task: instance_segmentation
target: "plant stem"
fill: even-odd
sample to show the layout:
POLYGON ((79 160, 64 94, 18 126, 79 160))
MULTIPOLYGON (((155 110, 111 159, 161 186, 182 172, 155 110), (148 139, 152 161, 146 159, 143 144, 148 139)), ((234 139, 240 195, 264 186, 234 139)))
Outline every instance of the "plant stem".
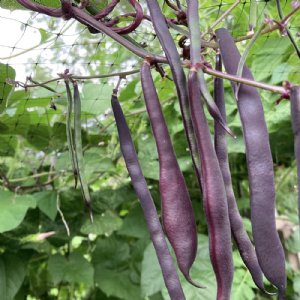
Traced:
POLYGON ((288 92, 286 88, 277 86, 275 86, 265 83, 260 82, 253 80, 247 79, 240 77, 235 76, 225 73, 206 67, 203 67, 203 72, 211 75, 217 77, 227 79, 231 81, 232 81, 245 84, 251 86, 262 89, 281 94, 285 94, 288 92))
POLYGON ((215 21, 213 23, 210 27, 210 29, 212 29, 218 25, 222 20, 226 18, 229 14, 241 1, 242 0, 237 0, 215 21))
MULTIPOLYGON (((297 45, 296 42, 293 37, 290 31, 287 27, 286 25, 285 29, 288 36, 298 56, 300 59, 300 50, 297 45)), ((282 19, 284 18, 283 16, 283 12, 281 7, 280 0, 276 0, 276 4, 278 12, 280 18, 282 19)))

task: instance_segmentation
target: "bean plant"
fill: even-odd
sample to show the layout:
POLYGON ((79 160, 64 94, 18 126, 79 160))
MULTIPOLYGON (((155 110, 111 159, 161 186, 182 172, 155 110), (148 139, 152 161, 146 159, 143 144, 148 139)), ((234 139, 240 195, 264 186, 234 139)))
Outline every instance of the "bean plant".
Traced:
MULTIPOLYGON (((65 135, 57 143, 66 144, 66 162, 69 172, 68 181, 57 190, 55 183, 63 174, 58 174, 56 161, 46 170, 50 180, 30 185, 14 185, 14 172, 0 168, 3 187, 0 191, 3 204, 22 200, 24 205, 11 212, 23 214, 18 224, 2 229, 2 240, 8 239, 16 249, 25 249, 24 260, 30 262, 31 274, 37 268, 43 279, 50 275, 54 288, 49 292, 47 286, 39 290, 39 276, 22 277, 14 288, 10 288, 3 299, 120 299, 170 299, 174 300, 211 299, 223 300, 238 299, 296 299, 300 298, 299 271, 285 261, 296 234, 290 233, 288 243, 284 234, 280 234, 278 214, 288 214, 293 210, 292 231, 299 232, 300 198, 290 206, 276 204, 276 197, 282 197, 275 175, 281 172, 283 182, 290 174, 280 170, 274 159, 274 145, 285 129, 270 130, 265 101, 276 112, 271 115, 280 114, 281 107, 289 106, 284 111, 290 138, 290 161, 282 159, 282 165, 289 164, 295 178, 294 186, 300 187, 300 150, 299 142, 300 94, 299 77, 285 78, 269 82, 262 76, 257 80, 254 61, 248 55, 259 42, 259 37, 275 34, 277 40, 284 39, 289 55, 299 67, 299 48, 296 35, 290 30, 290 24, 299 16, 300 2, 294 1, 285 7, 285 15, 280 1, 276 1, 272 14, 264 7, 259 18, 259 1, 250 1, 247 35, 233 37, 234 27, 230 26, 229 17, 242 5, 241 1, 233 2, 209 24, 203 25, 202 5, 204 1, 113 0, 109 1, 70 0, 50 1, 15 0, 17 6, 64 22, 73 20, 87 30, 89 39, 101 35, 109 38, 136 59, 138 67, 132 71, 120 70, 112 74, 88 75, 72 74, 71 66, 59 73, 57 78, 44 81, 28 77, 25 83, 6 75, 5 84, 12 88, 24 88, 23 94, 37 87, 58 94, 51 84, 60 81, 66 102, 65 135), (102 134, 104 147, 100 148, 107 158, 102 172, 107 176, 106 183, 113 177, 121 176, 125 185, 116 185, 107 190, 101 186, 105 180, 97 178, 98 188, 87 173, 89 168, 101 168, 97 148, 82 125, 84 96, 80 86, 82 80, 113 77, 112 90, 104 95, 110 102, 108 118, 113 119, 113 126, 108 137, 102 134), (137 129, 151 128, 142 140, 135 133, 136 128, 129 123, 130 111, 124 113, 127 103, 132 100, 130 82, 125 88, 123 82, 132 74, 139 74, 139 85, 145 123, 137 129), (18 243, 10 232, 16 233, 28 209, 37 207, 54 222, 50 225, 41 217, 33 222, 43 231, 18 243), (156 47, 134 40, 134 34, 146 23, 156 47), (161 90, 164 86, 171 90, 172 115, 168 115, 166 99, 161 90), (242 170, 235 169, 231 158, 242 161, 242 170), (109 156, 109 146, 113 141, 118 153, 109 156), (47 268, 35 267, 35 262, 41 260, 47 268), (246 198, 246 208, 241 206, 238 198, 246 198), (72 194, 65 188, 65 184, 71 185, 72 194), (147 169, 146 164, 154 164, 153 170, 147 169), (239 177, 233 173, 240 171, 245 173, 239 177), (188 168, 180 162, 183 156, 188 168), (242 151, 231 151, 240 146, 242 151), (92 164, 87 163, 90 154, 92 164)), ((6 243, 2 250, 1 273, 7 282, 18 276, 9 267, 17 256, 6 243)), ((0 117, 5 133, 6 120, 10 106, 6 104, 0 117)), ((27 215, 28 221, 35 218, 37 211, 32 209, 32 216, 27 215)), ((11 99, 18 103, 18 92, 14 93, 11 99)), ((53 100, 50 104, 52 110, 58 110, 53 100)), ((18 262, 23 274, 26 267, 18 262)))

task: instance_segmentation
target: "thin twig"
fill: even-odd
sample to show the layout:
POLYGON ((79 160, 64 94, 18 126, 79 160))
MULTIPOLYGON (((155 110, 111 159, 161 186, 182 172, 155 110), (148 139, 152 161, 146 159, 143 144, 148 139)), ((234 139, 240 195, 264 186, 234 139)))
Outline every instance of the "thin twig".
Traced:
POLYGON ((63 213, 60 208, 60 202, 59 193, 57 193, 57 199, 56 204, 57 210, 59 213, 61 217, 63 223, 66 229, 67 233, 67 234, 70 238, 70 230, 68 225, 66 221, 63 213))
MULTIPOLYGON (((291 33, 289 29, 288 29, 286 25, 285 29, 288 36, 298 56, 300 59, 300 50, 294 39, 294 38, 291 33)), ((283 19, 283 12, 281 7, 280 0, 276 0, 276 4, 278 12, 280 18, 283 19)), ((300 6, 300 5, 298 6, 299 8, 300 6)))
POLYGON ((217 77, 244 84, 258 88, 266 90, 283 95, 289 94, 288 93, 287 89, 283 87, 275 86, 265 83, 260 82, 253 80, 248 79, 239 77, 225 73, 206 67, 204 67, 203 70, 206 73, 214 76, 217 77))
POLYGON ((242 0, 237 0, 215 21, 214 21, 210 27, 210 29, 212 29, 218 25, 222 20, 226 18, 229 14, 241 1, 242 0))

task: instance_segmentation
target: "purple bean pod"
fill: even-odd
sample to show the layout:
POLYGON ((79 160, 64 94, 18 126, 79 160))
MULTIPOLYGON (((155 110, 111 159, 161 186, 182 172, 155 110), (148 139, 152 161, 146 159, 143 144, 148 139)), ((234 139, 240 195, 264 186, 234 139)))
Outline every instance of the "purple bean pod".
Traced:
POLYGON ((290 93, 291 113, 292 126, 294 135, 294 149, 296 160, 297 169, 298 187, 298 209, 299 225, 300 223, 300 86, 293 86, 291 89, 290 93))
MULTIPOLYGON (((269 281, 278 288, 279 294, 279 299, 284 299, 286 286, 285 260, 284 251, 276 229, 275 212, 275 192, 273 162, 269 141, 269 137, 264 116, 264 112, 260 97, 256 88, 241 84, 239 90, 237 104, 243 129, 246 148, 246 154, 249 177, 249 183, 251 203, 251 219, 254 243, 258 261, 263 272, 269 281)), ((235 75, 237 71, 239 61, 241 56, 232 37, 226 29, 222 28, 216 31, 217 40, 218 40, 223 61, 227 73, 235 75)), ((245 65, 243 69, 242 77, 253 80, 250 69, 245 65)), ((232 83, 234 93, 237 85, 232 83)))
POLYGON ((135 30, 141 23, 143 19, 144 13, 143 15, 143 10, 140 4, 135 0, 129 0, 130 4, 134 7, 135 11, 135 18, 133 22, 127 26, 120 28, 114 27, 116 28, 112 28, 116 33, 123 34, 127 34, 135 30))
POLYGON ((193 211, 192 205, 183 175, 179 167, 165 120, 163 114, 155 87, 151 74, 150 63, 144 60, 141 70, 141 79, 145 102, 151 125, 157 147, 160 170, 160 177, 159 184, 161 196, 162 210, 162 221, 165 232, 174 250, 179 268, 189 283, 197 287, 204 288, 192 280, 189 273, 192 265, 195 260, 197 252, 197 229, 193 211))
POLYGON ((92 17, 95 18, 96 20, 100 20, 105 17, 113 11, 116 6, 120 1, 121 0, 112 0, 104 9, 100 11, 92 17))
POLYGON ((203 198, 205 214, 207 219, 209 238, 210 256, 213 268, 216 276, 217 284, 217 300, 229 300, 230 296, 233 277, 233 267, 232 254, 230 224, 228 213, 228 208, 225 189, 219 163, 213 146, 207 121, 204 113, 202 104, 200 100, 200 88, 197 70, 192 67, 189 74, 188 85, 191 112, 197 144, 200 152, 202 172, 203 188, 203 198))
MULTIPOLYGON (((253 280, 259 289, 265 293, 270 294, 265 290, 263 280, 263 274, 258 262, 254 247, 251 242, 245 230, 242 219, 237 206, 234 192, 232 186, 231 175, 228 158, 226 135, 221 125, 217 122, 214 123, 215 141, 215 149, 224 181, 227 198, 231 231, 242 259, 250 272, 253 280)), ((214 81, 214 87, 215 95, 214 93, 215 102, 226 123, 226 113, 224 97, 223 79, 216 77, 214 81)), ((222 71, 222 63, 220 54, 217 54, 216 59, 216 70, 222 71)))
POLYGON ((112 107, 118 131, 121 149, 133 186, 141 204, 151 237, 158 259, 162 272, 165 284, 167 288, 171 299, 174 300, 185 300, 185 298, 172 258, 168 249, 164 234, 162 229, 152 197, 147 186, 147 183, 143 175, 138 159, 128 126, 121 107, 118 101, 117 96, 113 94, 111 100, 112 107))
POLYGON ((195 135, 191 118, 190 113, 186 78, 181 63, 180 57, 173 39, 169 31, 165 17, 162 12, 157 1, 158 0, 146 0, 147 5, 150 12, 150 16, 154 27, 155 32, 165 53, 168 62, 169 62, 177 92, 178 97, 185 131, 193 163, 197 177, 200 186, 201 188, 201 169, 197 146, 195 140, 195 135))

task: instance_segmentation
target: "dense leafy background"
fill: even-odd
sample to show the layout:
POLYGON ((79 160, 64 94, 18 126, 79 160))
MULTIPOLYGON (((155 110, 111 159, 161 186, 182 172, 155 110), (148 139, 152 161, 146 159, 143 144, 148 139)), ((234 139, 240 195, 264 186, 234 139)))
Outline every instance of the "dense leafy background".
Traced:
MULTIPOLYGON (((26 72, 39 81, 50 79, 68 67, 72 73, 79 75, 104 74, 138 68, 140 60, 101 34, 92 35, 80 25, 37 15, 22 14, 20 38, 16 37, 15 44, 7 45, 12 56, 30 47, 19 47, 21 38, 31 40, 27 33, 33 31, 40 36, 40 45, 15 58, 0 60, 0 170, 1 179, 0 196, 0 294, 2 300, 40 299, 165 300, 169 299, 163 283, 160 271, 138 201, 133 190, 121 155, 115 126, 110 108, 110 96, 116 79, 86 80, 80 84, 82 95, 82 113, 85 171, 92 193, 95 221, 91 226, 83 204, 80 190, 75 189, 66 141, 66 97, 63 82, 56 82, 49 84, 57 93, 41 88, 25 90, 19 88, 15 90, 5 82, 7 78, 13 79, 26 72), (41 233, 55 231, 55 235, 41 241, 41 233), (61 211, 72 233, 69 238, 61 216, 61 211), (57 110, 50 109, 50 103, 55 103, 57 110)), ((300 299, 299 247, 299 233, 297 229, 296 180, 289 102, 285 100, 277 106, 273 105, 279 96, 261 91, 269 131, 276 175, 278 223, 287 258, 288 282, 287 299, 300 299)), ((161 79, 157 72, 153 73, 180 166, 184 172, 195 210, 199 235, 199 252, 192 271, 192 277, 208 287, 204 290, 196 289, 181 279, 188 300, 215 298, 215 279, 209 259, 207 230, 201 197, 193 171, 180 119, 178 102, 172 82, 161 79)), ((158 186, 158 166, 157 155, 143 101, 139 76, 133 75, 123 82, 120 98, 130 126, 145 176, 158 209, 160 209, 158 186)), ((247 60, 257 80, 279 85, 285 80, 300 84, 300 62, 287 38, 276 32, 258 38, 247 60)), ((237 135, 237 140, 228 139, 234 188, 247 230, 251 236, 248 184, 244 148, 239 117, 229 84, 225 83, 228 123, 237 135)), ((255 287, 234 245, 235 273, 232 300, 267 299, 255 287)), ((236 36, 245 35, 248 27, 249 13, 249 1, 243 1, 223 23, 236 36)), ((206 0, 201 2, 201 25, 203 30, 234 2, 206 0)), ((132 35, 137 42, 147 42, 149 51, 161 52, 150 26, 145 23, 142 28, 132 35)), ((273 1, 259 1, 259 18, 264 12, 277 19, 277 13, 273 1)), ((1 0, 0 7, 12 9, 21 8, 13 1, 1 0)), ((299 13, 297 18, 293 18, 290 28, 295 37, 300 25, 299 13)), ((205 53, 205 58, 213 64, 214 52, 208 49, 205 53)), ((290 1, 283 1, 285 14, 290 10, 290 1)), ((59 1, 38 1, 53 6, 59 1)), ((165 6, 165 13, 171 17, 175 16, 165 6)), ((19 22, 17 15, 12 15, 13 22, 19 22)), ((247 43, 239 43, 242 52, 247 43)), ((207 77, 208 82, 212 88, 212 79, 207 77)), ((173 31, 175 40, 180 37, 173 31)))

